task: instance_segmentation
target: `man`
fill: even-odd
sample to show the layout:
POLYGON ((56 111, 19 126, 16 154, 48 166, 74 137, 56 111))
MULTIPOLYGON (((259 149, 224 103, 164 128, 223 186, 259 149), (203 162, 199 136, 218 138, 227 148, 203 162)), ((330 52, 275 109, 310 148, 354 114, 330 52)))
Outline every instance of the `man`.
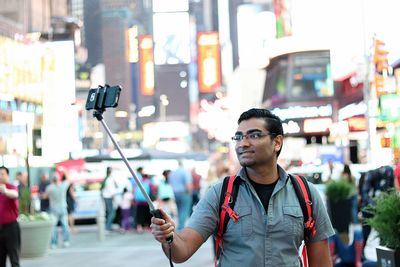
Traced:
POLYGON ((102 188, 102 196, 104 200, 105 205, 106 221, 106 228, 107 232, 112 230, 112 225, 114 221, 116 214, 116 210, 114 206, 114 198, 117 192, 117 185, 111 174, 112 174, 112 169, 111 167, 107 167, 106 172, 106 176, 103 181, 102 188))
POLYGON ((42 173, 40 176, 39 190, 40 202, 40 210, 44 212, 48 212, 49 210, 49 201, 48 199, 44 197, 47 186, 50 184, 47 173, 42 173))
POLYGON ((178 212, 178 225, 177 230, 180 231, 184 228, 186 220, 190 215, 191 210, 192 206, 192 177, 190 173, 183 167, 183 163, 180 159, 178 163, 178 168, 171 172, 169 178, 169 182, 173 189, 178 212))
MULTIPOLYGON (((50 213, 56 218, 57 222, 60 222, 62 228, 63 238, 64 243, 63 244, 64 247, 70 247, 70 232, 68 223, 67 202, 66 198, 66 194, 69 184, 64 182, 62 184, 56 175, 53 175, 51 184, 46 188, 46 197, 48 197, 50 206, 50 213)), ((51 247, 55 249, 58 245, 58 228, 57 224, 55 224, 51 239, 51 247)))
POLYGON ((17 218, 19 213, 18 196, 18 190, 16 186, 9 183, 9 169, 1 165, 0 170, 0 266, 5 267, 6 265, 7 256, 9 257, 12 267, 19 267, 20 243, 21 245, 20 234, 20 230, 17 218))
MULTIPOLYGON (((281 120, 266 109, 251 109, 241 114, 238 123, 238 127, 233 139, 236 143, 235 148, 238 159, 242 167, 236 177, 240 182, 239 190, 234 210, 239 214, 238 222, 229 221, 223 239, 223 246, 220 257, 220 266, 239 266, 243 267, 258 266, 301 266, 298 254, 304 233, 303 218, 302 211, 295 191, 287 173, 276 163, 283 144, 283 132, 281 120)), ((207 240, 210 235, 217 233, 219 217, 219 204, 222 182, 210 188, 197 205, 185 229, 179 235, 175 230, 175 222, 166 214, 162 211, 163 219, 152 218, 152 232, 156 240, 161 243, 165 253, 169 255, 169 246, 166 242, 167 237, 174 236, 171 244, 172 258, 173 262, 185 262, 207 240)), ((310 184, 316 233, 307 243, 309 266, 314 267, 321 267, 332 266, 328 244, 328 239, 334 232, 325 208, 317 190, 310 184)))

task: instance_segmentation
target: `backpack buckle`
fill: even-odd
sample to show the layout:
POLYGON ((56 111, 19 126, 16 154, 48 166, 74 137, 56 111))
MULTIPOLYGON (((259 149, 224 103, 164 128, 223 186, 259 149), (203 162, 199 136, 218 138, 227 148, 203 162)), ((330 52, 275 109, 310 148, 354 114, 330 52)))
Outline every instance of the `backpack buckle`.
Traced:
POLYGON ((311 233, 311 237, 315 236, 316 232, 315 226, 315 222, 312 217, 309 217, 308 221, 304 224, 305 229, 311 233))
POLYGON ((222 209, 226 211, 230 218, 235 222, 237 222, 237 221, 239 217, 239 216, 229 205, 225 204, 223 206, 222 204, 222 209))

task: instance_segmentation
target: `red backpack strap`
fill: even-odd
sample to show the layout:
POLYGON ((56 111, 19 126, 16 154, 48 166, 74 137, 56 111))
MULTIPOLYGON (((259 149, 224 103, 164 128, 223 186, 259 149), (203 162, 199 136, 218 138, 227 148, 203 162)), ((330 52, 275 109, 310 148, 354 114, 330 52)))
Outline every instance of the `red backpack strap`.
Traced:
POLYGON ((289 175, 290 177, 301 207, 303 213, 304 221, 304 238, 306 242, 308 241, 316 234, 315 223, 312 212, 312 199, 308 183, 305 177, 297 175, 289 175))
POLYGON ((219 218, 219 224, 215 242, 215 266, 217 266, 217 261, 219 258, 220 249, 223 245, 222 241, 222 237, 226 230, 226 226, 230 218, 235 222, 236 222, 238 218, 238 214, 233 210, 234 205, 236 201, 238 189, 239 188, 238 183, 235 183, 235 177, 233 174, 232 176, 226 177, 224 179, 221 191, 220 199, 219 212, 220 217, 219 218))

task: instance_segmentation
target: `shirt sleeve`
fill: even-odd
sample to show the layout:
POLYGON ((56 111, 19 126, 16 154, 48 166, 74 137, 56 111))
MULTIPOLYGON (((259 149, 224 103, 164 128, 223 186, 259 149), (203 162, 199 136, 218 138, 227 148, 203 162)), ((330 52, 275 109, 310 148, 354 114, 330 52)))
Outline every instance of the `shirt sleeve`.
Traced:
POLYGON ((312 196, 313 208, 313 216, 315 221, 315 225, 316 233, 314 237, 312 237, 310 241, 311 243, 319 241, 324 240, 335 234, 335 233, 328 215, 326 207, 318 191, 313 184, 309 183, 310 192, 312 196))
POLYGON ((188 220, 187 227, 192 229, 198 232, 203 238, 205 242, 208 239, 210 235, 215 234, 218 226, 219 216, 219 197, 222 186, 222 182, 210 187, 206 193, 200 200, 196 206, 190 219, 188 220))

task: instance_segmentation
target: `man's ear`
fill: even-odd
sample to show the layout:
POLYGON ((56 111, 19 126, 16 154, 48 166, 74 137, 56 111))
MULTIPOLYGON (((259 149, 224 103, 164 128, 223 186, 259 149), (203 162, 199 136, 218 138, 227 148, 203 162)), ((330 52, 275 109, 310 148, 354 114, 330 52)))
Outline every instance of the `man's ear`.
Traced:
POLYGON ((275 137, 275 145, 274 149, 277 153, 280 150, 283 144, 283 136, 281 135, 279 135, 275 137))

